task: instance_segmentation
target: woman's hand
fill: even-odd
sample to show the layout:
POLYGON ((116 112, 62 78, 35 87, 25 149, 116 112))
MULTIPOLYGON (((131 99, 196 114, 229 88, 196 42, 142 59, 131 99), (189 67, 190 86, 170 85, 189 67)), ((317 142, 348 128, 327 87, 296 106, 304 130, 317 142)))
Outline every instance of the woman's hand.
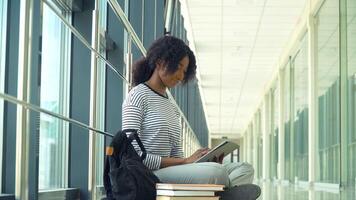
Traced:
POLYGON ((222 154, 221 155, 217 157, 217 156, 213 158, 212 162, 216 162, 217 163, 222 164, 224 157, 224 153, 222 154))
POLYGON ((209 148, 201 148, 203 149, 199 149, 189 157, 187 158, 185 158, 185 162, 184 163, 186 164, 193 163, 201 157, 205 155, 207 152, 208 154, 209 148))

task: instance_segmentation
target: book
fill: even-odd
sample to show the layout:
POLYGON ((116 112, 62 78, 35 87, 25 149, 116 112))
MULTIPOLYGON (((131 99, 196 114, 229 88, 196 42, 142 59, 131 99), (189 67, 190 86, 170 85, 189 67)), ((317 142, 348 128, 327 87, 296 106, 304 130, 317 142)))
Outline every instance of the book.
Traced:
POLYGON ((239 145, 230 141, 224 141, 218 145, 214 148, 212 149, 206 154, 197 160, 196 159, 195 163, 202 162, 207 162, 212 161, 215 157, 219 157, 223 154, 225 156, 231 153, 238 148, 239 148, 239 145))
POLYGON ((185 197, 169 196, 158 196, 157 195, 156 200, 219 200, 220 197, 216 196, 217 197, 185 197))
POLYGON ((211 196, 215 196, 215 192, 213 191, 192 191, 174 190, 157 190, 157 196, 201 196, 206 197, 211 196))
POLYGON ((223 191, 224 185, 208 184, 177 184, 161 183, 157 183, 156 185, 156 189, 163 190, 177 190, 194 191, 223 191))

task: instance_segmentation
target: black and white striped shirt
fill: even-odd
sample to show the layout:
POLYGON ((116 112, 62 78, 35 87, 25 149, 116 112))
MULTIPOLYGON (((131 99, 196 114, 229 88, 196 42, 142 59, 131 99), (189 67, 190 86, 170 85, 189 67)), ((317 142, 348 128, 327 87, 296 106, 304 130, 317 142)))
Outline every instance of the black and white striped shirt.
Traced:
MULTIPOLYGON (((145 84, 139 84, 130 91, 123 104, 122 113, 122 129, 137 129, 140 138, 147 152, 147 157, 143 162, 150 170, 155 170, 160 168, 161 161, 161 157, 175 157, 179 158, 183 157, 181 134, 180 117, 178 110, 170 99, 156 92, 147 85, 145 84)), ((138 145, 134 142, 133 144, 137 152, 141 155, 138 145)))

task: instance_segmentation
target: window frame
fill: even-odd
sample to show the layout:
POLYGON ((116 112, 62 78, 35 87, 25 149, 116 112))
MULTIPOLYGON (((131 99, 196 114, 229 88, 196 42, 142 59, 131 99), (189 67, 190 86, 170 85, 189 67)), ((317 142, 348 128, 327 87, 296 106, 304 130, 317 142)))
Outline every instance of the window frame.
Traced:
MULTIPOLYGON (((3 0, 0 4, 0 9, 2 9, 0 17, 0 92, 3 93, 5 92, 5 76, 6 48, 7 40, 6 42, 7 32, 6 33, 7 25, 7 16, 8 2, 7 0, 3 0)), ((3 137, 4 131, 3 133, 4 123, 4 100, 0 98, 0 148, 3 149, 3 137)), ((0 150, 0 175, 2 178, 3 172, 3 156, 4 152, 0 150)), ((1 177, 0 184, 0 193, 2 193, 2 179, 1 177)))
MULTIPOLYGON (((62 43, 61 48, 61 56, 63 56, 61 60, 61 66, 66 66, 61 68, 61 80, 62 87, 60 87, 61 91, 60 95, 61 111, 63 116, 69 117, 70 113, 70 87, 71 83, 70 79, 71 75, 71 36, 72 34, 68 27, 62 22, 61 26, 61 39, 62 43)), ((63 183, 64 183, 63 187, 68 187, 68 182, 69 176, 68 178, 69 158, 69 123, 64 122, 62 121, 60 128, 62 128, 62 132, 64 137, 64 146, 62 158, 65 167, 62 169, 63 179, 64 177, 63 183)), ((62 11, 62 14, 66 17, 68 21, 72 21, 71 19, 72 13, 67 11, 68 12, 62 11)))
MULTIPOLYGON (((105 110, 106 94, 105 96, 106 90, 106 63, 98 57, 97 63, 98 61, 97 70, 97 97, 96 106, 98 111, 96 116, 97 128, 100 130, 105 130, 105 117, 106 115, 105 110)), ((96 169, 96 186, 98 187, 102 186, 103 180, 102 175, 104 168, 104 158, 105 158, 104 154, 105 142, 105 136, 96 133, 96 150, 97 154, 96 156, 97 160, 96 169)), ((105 34, 107 30, 107 14, 108 6, 107 1, 100 1, 99 6, 99 20, 98 24, 99 28, 99 40, 105 40, 103 41, 99 41, 99 44, 104 44, 99 46, 98 51, 106 58, 105 34)))

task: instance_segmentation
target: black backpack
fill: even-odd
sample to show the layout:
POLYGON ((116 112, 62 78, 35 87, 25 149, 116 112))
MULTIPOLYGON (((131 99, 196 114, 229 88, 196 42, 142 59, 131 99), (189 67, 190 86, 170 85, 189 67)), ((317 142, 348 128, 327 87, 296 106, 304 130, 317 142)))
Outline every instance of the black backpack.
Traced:
POLYGON ((136 130, 131 130, 127 130, 119 131, 114 137, 109 147, 107 147, 106 154, 106 158, 104 172, 104 185, 107 196, 107 200, 156 200, 156 190, 155 185, 160 181, 142 162, 145 158, 147 154, 143 145, 139 138, 136 130), (141 158, 137 153, 131 143, 135 139, 142 152, 141 158), (130 135, 126 134, 130 132, 130 135))

